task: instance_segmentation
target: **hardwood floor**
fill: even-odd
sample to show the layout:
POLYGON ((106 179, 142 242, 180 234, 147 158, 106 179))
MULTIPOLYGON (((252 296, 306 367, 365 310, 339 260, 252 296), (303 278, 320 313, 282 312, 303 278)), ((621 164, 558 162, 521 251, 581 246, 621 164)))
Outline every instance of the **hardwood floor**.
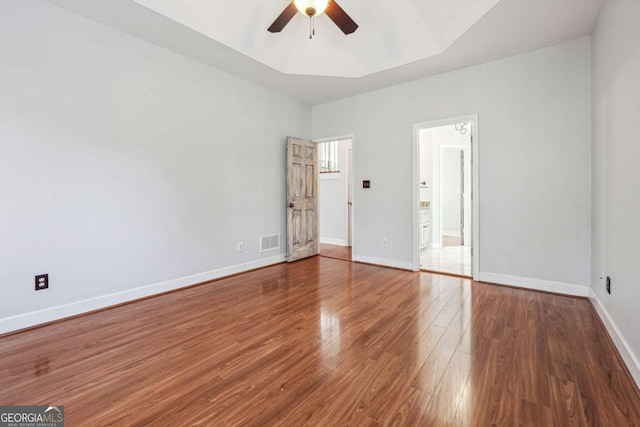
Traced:
POLYGON ((366 425, 370 426, 527 425, 545 426, 584 425, 623 426, 640 424, 640 399, 587 300, 477 283, 465 279, 422 273, 414 273, 320 257, 289 264, 282 264, 13 335, 0 338, 0 403, 4 405, 64 404, 68 425, 158 425, 303 426, 366 425))
POLYGON ((348 261, 352 261, 352 249, 353 248, 349 247, 327 244, 319 243, 320 251, 319 255, 325 257, 343 260, 348 261))

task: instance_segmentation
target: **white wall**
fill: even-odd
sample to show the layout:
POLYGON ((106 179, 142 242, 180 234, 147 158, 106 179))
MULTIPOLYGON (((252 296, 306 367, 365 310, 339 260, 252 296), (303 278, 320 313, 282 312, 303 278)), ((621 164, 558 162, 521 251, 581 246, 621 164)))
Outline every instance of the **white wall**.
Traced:
POLYGON ((356 138, 354 153, 356 189, 354 196, 356 220, 354 258, 380 260, 400 267, 411 268, 413 247, 412 220, 412 124, 476 113, 479 117, 480 270, 494 281, 503 279, 517 285, 512 278, 543 280, 553 290, 562 284, 577 285, 578 293, 586 293, 590 278, 590 40, 586 38, 549 48, 313 107, 313 138, 354 133, 356 138), (360 183, 364 179, 371 179, 371 189, 363 190, 360 183), (383 247, 381 243, 383 237, 389 238, 389 247, 383 247))
POLYGON ((346 246, 348 242, 347 211, 348 168, 347 161, 347 152, 351 139, 337 141, 338 147, 338 158, 339 172, 335 173, 327 173, 319 174, 318 188, 319 204, 319 237, 321 243, 333 244, 346 246))
POLYGON ((640 240, 640 176, 637 171, 640 158, 640 68, 640 3, 636 0, 616 0, 606 2, 601 11, 593 37, 593 150, 592 155, 593 203, 592 282, 598 308, 605 311, 609 321, 607 325, 619 348, 626 346, 628 353, 621 351, 636 380, 640 385, 640 313, 637 308, 640 301, 640 285, 638 279, 638 244, 640 240), (611 295, 607 294, 600 278, 608 275, 612 278, 611 295))
POLYGON ((459 231, 459 155, 456 161, 457 173, 454 178, 458 183, 454 190, 455 194, 442 192, 441 171, 442 160, 441 155, 443 147, 459 147, 465 151, 466 162, 465 167, 466 180, 465 185, 465 192, 468 197, 465 198, 465 229, 468 233, 468 237, 465 242, 466 246, 471 243, 471 154, 470 148, 471 134, 471 127, 468 123, 466 135, 456 130, 454 125, 441 126, 430 128, 424 128, 419 131, 419 142, 420 168, 421 182, 426 180, 428 188, 420 190, 420 201, 431 201, 430 211, 432 243, 436 247, 441 247, 441 230, 459 231), (448 195, 453 199, 454 207, 454 217, 448 229, 441 219, 441 210, 446 212, 447 208, 442 208, 441 198, 448 195))
POLYGON ((185 277, 164 285, 189 284, 212 275, 202 274, 231 266, 253 266, 282 257, 284 250, 260 254, 258 250, 258 235, 270 233, 285 235, 285 136, 310 137, 311 112, 310 107, 75 15, 40 0, 0 1, 0 86, 0 332, 102 304, 93 302, 38 316, 39 311, 120 292, 123 299, 139 295, 128 290, 185 277), (34 292, 34 274, 50 273, 50 290, 34 292), (239 240, 245 243, 244 253, 235 252, 239 240))
POLYGON ((471 137, 471 124, 467 124, 467 132, 463 134, 455 129, 454 125, 441 126, 430 129, 424 129, 420 132, 425 135, 425 140, 432 159, 433 205, 433 241, 441 243, 441 235, 459 236, 460 220, 460 152, 452 153, 451 148, 455 147, 465 152, 465 215, 464 222, 468 235, 464 244, 469 245, 471 241, 471 137), (443 152, 453 156, 447 169, 443 156, 443 152))
POLYGON ((460 157, 461 149, 453 147, 443 147, 441 157, 442 179, 441 185, 442 189, 441 199, 442 203, 442 234, 448 236, 455 236, 459 237, 460 233, 460 157))

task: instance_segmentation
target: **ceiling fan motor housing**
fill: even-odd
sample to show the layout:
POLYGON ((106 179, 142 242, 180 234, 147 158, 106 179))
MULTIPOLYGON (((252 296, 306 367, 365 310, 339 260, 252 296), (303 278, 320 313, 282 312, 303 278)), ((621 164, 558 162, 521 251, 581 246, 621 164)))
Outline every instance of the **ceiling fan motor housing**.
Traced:
MULTIPOLYGON (((358 28, 358 24, 337 4, 335 0, 293 0, 275 20, 268 29, 269 33, 279 33, 298 12, 311 18, 326 13, 330 20, 336 24, 345 35, 353 33, 358 28)), ((311 31, 313 36, 313 19, 311 19, 311 31)))

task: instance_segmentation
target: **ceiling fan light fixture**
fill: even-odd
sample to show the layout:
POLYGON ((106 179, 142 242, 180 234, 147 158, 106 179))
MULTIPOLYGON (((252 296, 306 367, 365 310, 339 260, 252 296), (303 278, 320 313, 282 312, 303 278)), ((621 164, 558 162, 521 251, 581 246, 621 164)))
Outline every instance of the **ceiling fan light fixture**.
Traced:
POLYGON ((325 11, 328 6, 330 0, 294 0, 294 4, 297 9, 301 14, 311 17, 321 15, 325 11))
POLYGON ((309 17, 310 31, 310 39, 315 33, 314 26, 315 16, 325 13, 336 26, 346 35, 353 33, 358 28, 358 24, 341 8, 335 0, 294 0, 289 2, 287 6, 266 31, 273 33, 280 33, 293 17, 299 12, 304 15, 309 17))

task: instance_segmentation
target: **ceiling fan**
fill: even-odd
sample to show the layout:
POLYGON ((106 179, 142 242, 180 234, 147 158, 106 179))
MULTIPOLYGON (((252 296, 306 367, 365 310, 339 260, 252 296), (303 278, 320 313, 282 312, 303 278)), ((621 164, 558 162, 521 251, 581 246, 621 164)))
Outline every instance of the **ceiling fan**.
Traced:
POLYGON ((290 3, 271 25, 268 29, 269 32, 274 33, 280 32, 298 12, 310 18, 310 39, 315 34, 314 25, 314 17, 324 13, 342 30, 345 35, 353 33, 358 27, 354 20, 339 6, 335 0, 295 0, 290 3))

